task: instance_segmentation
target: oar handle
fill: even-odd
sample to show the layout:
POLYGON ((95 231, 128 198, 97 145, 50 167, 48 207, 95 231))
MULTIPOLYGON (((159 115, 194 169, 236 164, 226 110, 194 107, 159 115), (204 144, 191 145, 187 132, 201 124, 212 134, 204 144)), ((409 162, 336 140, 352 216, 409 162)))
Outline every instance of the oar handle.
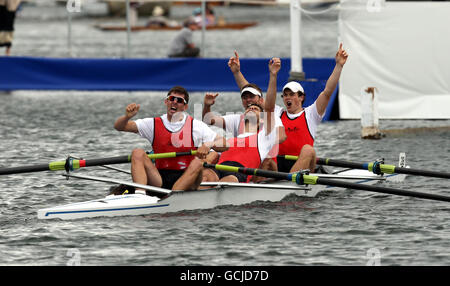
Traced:
POLYGON ((266 170, 250 168, 242 167, 231 166, 218 164, 211 164, 205 163, 202 165, 206 168, 210 168, 222 171, 233 172, 242 173, 248 175, 258 176, 278 179, 283 180, 292 180, 292 174, 288 173, 278 172, 266 170))
POLYGON ((155 159, 172 158, 182 156, 196 155, 198 151, 194 150, 189 150, 191 151, 181 152, 174 152, 160 153, 156 153, 148 154, 148 157, 151 159, 155 159))
MULTIPOLYGON (((70 169, 70 171, 84 167, 88 167, 105 165, 120 164, 127 163, 131 162, 131 155, 127 155, 123 156, 114 157, 106 158, 95 159, 77 160, 73 160, 73 168, 70 169)), ((196 155, 197 151, 195 150, 184 152, 176 152, 156 153, 148 154, 149 159, 155 159, 174 158, 180 156, 196 155)))
POLYGON ((340 167, 347 168, 363 169, 364 167, 362 163, 358 163, 341 160, 325 158, 316 158, 316 163, 320 165, 324 165, 340 167))

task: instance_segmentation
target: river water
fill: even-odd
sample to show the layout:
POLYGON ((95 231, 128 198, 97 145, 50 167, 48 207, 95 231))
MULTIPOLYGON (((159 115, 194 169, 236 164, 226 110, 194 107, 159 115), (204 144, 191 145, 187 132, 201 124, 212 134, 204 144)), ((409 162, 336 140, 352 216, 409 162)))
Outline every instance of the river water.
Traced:
MULTIPOLYGON (((54 171, 5 176, 0 177, 0 265, 128 265, 171 266, 175 265, 250 266, 274 265, 280 266, 315 265, 448 265, 450 261, 450 209, 448 203, 371 193, 349 189, 325 193, 314 199, 289 197, 278 203, 257 202, 241 206, 228 206, 207 210, 182 212, 170 214, 129 217, 85 219, 70 221, 51 220, 43 221, 36 219, 37 210, 45 207, 99 198, 106 194, 109 186, 103 183, 67 180, 54 171)), ((134 147, 148 148, 148 142, 133 134, 119 133, 113 129, 114 119, 123 114, 125 106, 132 101, 142 104, 139 118, 164 114, 163 92, 132 92, 15 91, 0 95, 0 167, 37 164, 64 159, 69 155, 90 158, 108 157, 129 154, 134 147)), ((357 161, 369 161, 382 157, 389 163, 397 164, 399 152, 406 152, 408 165, 417 168, 447 171, 450 158, 450 134, 448 130, 394 135, 375 141, 360 139, 360 121, 343 121, 323 122, 319 128, 315 145, 319 156, 357 161)), ((397 184, 383 183, 391 187, 447 195, 450 187, 448 180, 413 176, 408 176, 404 182, 397 184)), ((46 51, 42 45, 32 46, 31 39, 20 48, 18 44, 27 41, 18 30, 16 54, 43 56, 51 49, 55 56, 64 56, 65 46, 49 43, 46 51)), ((381 120, 381 129, 450 126, 450 120, 381 120)), ((235 93, 223 93, 214 109, 220 113, 240 111, 239 95, 235 93)), ((128 180, 129 176, 98 168, 92 168, 82 173, 101 176, 113 176, 128 180)), ((102 47, 100 43, 96 51, 87 48, 80 56, 105 56, 97 51, 102 47)), ((191 102, 201 103, 203 94, 193 92, 191 102)), ((114 52, 113 48, 104 52, 111 56, 119 56, 122 50, 114 52)), ((33 20, 26 20, 20 25, 20 16, 16 27, 31 25, 33 20)), ((320 50, 320 56, 326 56, 333 47, 320 50)), ((63 17, 51 20, 61 25, 65 22, 63 17)), ((273 56, 266 50, 257 56, 273 56)), ((286 47, 281 53, 289 54, 286 47)), ((192 105, 189 112, 195 114, 192 105)))
MULTIPOLYGON (((374 250, 380 254, 381 265, 447 265, 449 261, 449 226, 450 210, 447 203, 347 190, 324 194, 314 199, 288 198, 278 203, 259 202, 242 206, 229 206, 208 210, 183 212, 172 214, 131 217, 85 219, 73 221, 41 221, 36 218, 36 211, 45 207, 99 198, 106 194, 109 186, 102 183, 68 180, 53 171, 5 176, 1 178, 0 204, 1 208, 0 265, 64 265, 69 263, 68 251, 79 250, 82 265, 366 265, 374 250), (157 242, 164 242, 164 247, 156 247, 157 242)), ((141 106, 140 118, 162 113, 162 93, 134 93, 18 92, 0 96, 1 141, 0 166, 16 166, 43 163, 63 159, 68 155, 95 158, 129 154, 134 147, 148 148, 147 142, 134 134, 119 133, 111 127, 129 102, 139 102, 141 106)), ((450 156, 448 131, 390 136, 378 141, 367 141, 359 138, 359 121, 322 122, 318 131, 316 146, 319 156, 365 161, 384 157, 387 162, 396 164, 398 152, 406 152, 408 165, 427 169, 445 170, 450 156)), ((410 176, 403 183, 387 186, 439 194, 448 194, 449 185, 448 180, 410 176)), ((380 121, 384 128, 448 126, 450 121, 400 121, 380 121)), ((128 180, 128 175, 92 167, 87 174, 109 177, 113 176, 128 180)), ((202 94, 192 94, 192 102, 201 102, 202 94)), ((226 106, 223 102, 217 106, 217 111, 223 112, 226 106)), ((226 105, 227 110, 238 111, 240 107, 226 105)), ((222 94, 226 96, 239 98, 237 94, 222 94)))

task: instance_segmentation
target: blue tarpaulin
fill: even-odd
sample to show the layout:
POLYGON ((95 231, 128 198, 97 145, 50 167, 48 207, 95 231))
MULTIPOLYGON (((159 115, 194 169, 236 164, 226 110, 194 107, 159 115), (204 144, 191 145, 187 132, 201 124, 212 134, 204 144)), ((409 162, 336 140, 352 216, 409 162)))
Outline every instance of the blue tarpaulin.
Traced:
MULTIPOLYGON (((195 59, 182 58, 178 59, 112 59, 58 58, 8 57, 0 57, 0 90, 79 90, 126 91, 167 90, 176 85, 181 85, 189 91, 239 91, 234 78, 227 65, 228 59, 201 58, 195 59)), ((301 82, 307 95, 306 106, 313 102, 323 88, 335 65, 335 59, 303 59, 303 69, 308 80, 301 82)), ((256 84, 264 90, 267 89, 269 76, 268 71, 268 59, 240 59, 242 72, 248 81, 256 84)), ((278 76, 278 91, 282 88, 289 78, 290 64, 290 59, 282 59, 282 66, 278 76)), ((332 107, 336 95, 336 91, 328 107, 332 107)))

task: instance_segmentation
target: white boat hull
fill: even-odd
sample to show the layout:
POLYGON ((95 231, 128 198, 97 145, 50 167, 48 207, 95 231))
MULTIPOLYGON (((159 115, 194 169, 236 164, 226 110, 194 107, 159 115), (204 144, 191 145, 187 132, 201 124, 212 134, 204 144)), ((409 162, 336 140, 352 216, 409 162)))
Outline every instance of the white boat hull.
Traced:
MULTIPOLYGON (((281 200, 288 195, 293 193, 302 196, 314 197, 318 193, 307 187, 302 187, 281 189, 221 186, 214 188, 192 191, 184 191, 174 192, 166 198, 160 200, 156 197, 149 196, 141 194, 133 194, 116 196, 111 195, 101 199, 42 209, 38 211, 38 219, 50 219, 54 218, 67 219, 73 219, 89 217, 106 216, 143 215, 157 213, 163 213, 176 212, 184 210, 207 209, 225 205, 240 205, 249 203, 260 200, 275 202, 281 200)), ((280 186, 288 184, 292 186, 291 182, 280 182, 280 186)))
MULTIPOLYGON (((159 199, 155 197, 139 194, 120 195, 118 196, 111 195, 101 199, 59 206, 38 210, 38 219, 74 219, 104 216, 120 216, 141 215, 176 212, 184 210, 207 209, 225 205, 241 205, 259 201, 277 202, 289 195, 294 194, 301 197, 315 197, 320 191, 336 189, 335 187, 317 185, 309 186, 297 186, 291 182, 283 181, 267 184, 224 184, 220 186, 212 188, 194 191, 182 191, 174 192, 169 196, 163 199, 159 199)), ((362 170, 350 170, 339 174, 346 175, 356 175, 378 177, 372 173, 362 170)), ((395 179, 400 180, 404 179, 405 175, 391 175, 385 177, 389 180, 395 179)), ((365 184, 373 184, 378 181, 365 179, 355 182, 365 184)))

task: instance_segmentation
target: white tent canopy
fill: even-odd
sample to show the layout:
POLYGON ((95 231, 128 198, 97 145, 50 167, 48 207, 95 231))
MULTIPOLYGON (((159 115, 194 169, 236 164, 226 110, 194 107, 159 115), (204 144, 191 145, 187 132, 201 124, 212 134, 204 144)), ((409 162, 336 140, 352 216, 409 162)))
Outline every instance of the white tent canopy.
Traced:
POLYGON ((379 92, 379 117, 386 119, 446 119, 450 117, 450 40, 448 36, 450 8, 450 2, 385 2, 379 1, 378 6, 368 6, 360 1, 341 1, 339 26, 341 39, 350 56, 341 76, 339 101, 340 109, 340 118, 345 119, 357 119, 361 117, 360 100, 361 90, 368 86, 376 87, 379 92))

